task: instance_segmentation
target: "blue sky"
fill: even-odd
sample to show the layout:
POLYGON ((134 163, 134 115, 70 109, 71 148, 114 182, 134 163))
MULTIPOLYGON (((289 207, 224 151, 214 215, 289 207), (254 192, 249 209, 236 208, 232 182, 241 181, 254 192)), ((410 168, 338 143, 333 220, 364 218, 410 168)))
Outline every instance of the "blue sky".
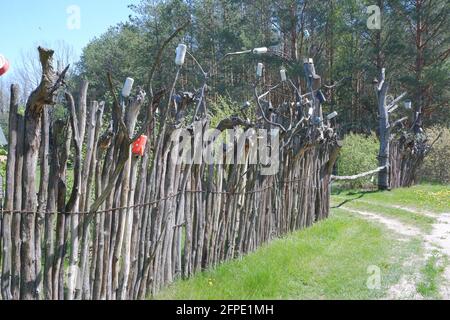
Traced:
POLYGON ((0 53, 7 57, 11 64, 11 73, 14 69, 14 65, 20 60, 21 51, 28 51, 36 45, 42 43, 51 44, 63 40, 73 46, 78 57, 82 49, 90 40, 106 31, 108 27, 122 21, 126 21, 132 12, 126 7, 130 4, 137 4, 140 0, 20 0, 0 0, 0 53), (68 13, 67 10, 72 6, 77 6, 80 11, 80 29, 70 29, 67 24, 75 26, 73 18, 77 16, 75 12, 68 13))

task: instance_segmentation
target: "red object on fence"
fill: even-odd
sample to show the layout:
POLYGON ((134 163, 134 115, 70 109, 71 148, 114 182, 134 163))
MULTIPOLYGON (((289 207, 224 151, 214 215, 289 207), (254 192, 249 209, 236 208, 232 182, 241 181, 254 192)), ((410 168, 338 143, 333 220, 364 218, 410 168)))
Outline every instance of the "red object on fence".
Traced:
POLYGON ((0 55, 0 76, 4 75, 8 70, 10 66, 8 60, 2 55, 0 55))
POLYGON ((146 146, 148 138, 148 137, 144 135, 142 135, 134 142, 132 150, 132 153, 139 156, 144 156, 146 146))

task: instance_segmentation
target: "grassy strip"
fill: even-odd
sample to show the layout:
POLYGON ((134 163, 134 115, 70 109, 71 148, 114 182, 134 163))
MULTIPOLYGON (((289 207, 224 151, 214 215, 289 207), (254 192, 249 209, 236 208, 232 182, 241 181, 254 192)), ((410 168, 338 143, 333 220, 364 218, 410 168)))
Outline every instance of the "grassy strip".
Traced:
POLYGON ((212 270, 201 273, 191 279, 178 281, 158 295, 155 299, 305 299, 376 299, 384 296, 387 288, 399 280, 402 270, 402 259, 417 247, 411 247, 411 242, 402 242, 394 240, 382 227, 336 209, 331 218, 318 224, 313 227, 274 241, 256 252, 241 259, 225 263, 212 270), (370 275, 367 269, 372 266, 378 267, 382 275, 381 288, 374 290, 368 289, 367 284, 370 275))
POLYGON ((342 191, 337 188, 333 190, 334 195, 346 200, 355 199, 360 199, 372 202, 378 202, 382 204, 388 204, 390 203, 407 207, 432 211, 437 213, 450 212, 450 185, 443 185, 423 184, 409 188, 397 189, 390 191, 381 192, 373 191, 364 192, 362 191, 342 191))
MULTIPOLYGON (((435 223, 437 219, 421 214, 415 213, 397 208, 390 207, 386 205, 378 203, 369 203, 364 200, 355 200, 346 203, 345 207, 358 210, 371 212, 383 215, 394 218, 406 224, 409 224, 417 227, 423 231, 427 233, 431 232, 433 223, 435 223)), ((338 202, 336 198, 334 203, 338 202)))
POLYGON ((425 265, 421 270, 422 274, 422 280, 417 286, 417 290, 423 297, 428 298, 435 299, 440 298, 439 291, 438 282, 442 280, 442 275, 445 269, 445 264, 443 260, 441 260, 446 258, 440 256, 436 251, 431 256, 427 261, 425 265))

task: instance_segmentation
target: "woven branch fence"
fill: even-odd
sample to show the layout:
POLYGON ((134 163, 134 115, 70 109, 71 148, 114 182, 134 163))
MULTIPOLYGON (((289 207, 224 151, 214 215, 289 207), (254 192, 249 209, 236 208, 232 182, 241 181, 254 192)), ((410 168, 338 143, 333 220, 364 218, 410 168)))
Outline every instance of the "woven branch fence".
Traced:
MULTIPOLYGON (((295 122, 281 136, 283 144, 279 148, 279 170, 273 175, 261 175, 261 164, 251 164, 249 152, 245 152, 242 164, 179 164, 171 160, 174 152, 171 134, 184 123, 186 108, 201 107, 198 116, 204 131, 209 125, 205 99, 184 101, 174 107, 172 99, 168 99, 168 107, 163 107, 164 90, 148 99, 140 87, 134 96, 121 104, 116 97, 110 77, 111 91, 115 99, 109 122, 104 124, 104 103, 87 102, 88 82, 82 82, 77 101, 66 91, 64 102, 70 115, 65 119, 57 119, 52 113, 52 106, 61 77, 50 68, 52 52, 39 48, 44 73, 43 82, 29 98, 24 116, 18 114, 18 86, 12 86, 9 131, 9 152, 5 181, 5 198, 1 213, 0 254, 2 299, 109 299, 144 299, 150 297, 178 278, 187 278, 196 273, 252 251, 271 240, 292 231, 305 228, 329 216, 330 178, 340 145, 329 123, 295 122), (149 136, 143 157, 132 154, 131 146, 142 133, 149 136), (139 112, 145 113, 145 120, 138 121, 139 112), (69 173, 69 159, 74 173, 69 173), (39 181, 35 177, 39 165, 39 181)), ((270 129, 282 123, 288 127, 282 111, 269 117, 270 109, 261 107, 262 116, 252 127, 270 129)), ((220 123, 221 129, 232 129, 244 124, 233 118, 220 123)), ((321 115, 320 102, 312 98, 316 112, 321 115)), ((290 109, 287 118, 300 119, 302 115, 293 113, 290 109)))

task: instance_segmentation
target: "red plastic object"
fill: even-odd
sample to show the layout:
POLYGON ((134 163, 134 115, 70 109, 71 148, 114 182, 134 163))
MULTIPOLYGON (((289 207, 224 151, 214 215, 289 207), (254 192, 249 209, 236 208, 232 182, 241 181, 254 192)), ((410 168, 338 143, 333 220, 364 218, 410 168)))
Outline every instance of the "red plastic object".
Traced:
POLYGON ((144 156, 146 146, 148 138, 147 136, 143 135, 142 135, 135 141, 133 145, 132 152, 134 155, 141 156, 141 157, 144 156))
POLYGON ((8 61, 4 56, 0 55, 0 76, 4 75, 8 70, 10 66, 8 61))

